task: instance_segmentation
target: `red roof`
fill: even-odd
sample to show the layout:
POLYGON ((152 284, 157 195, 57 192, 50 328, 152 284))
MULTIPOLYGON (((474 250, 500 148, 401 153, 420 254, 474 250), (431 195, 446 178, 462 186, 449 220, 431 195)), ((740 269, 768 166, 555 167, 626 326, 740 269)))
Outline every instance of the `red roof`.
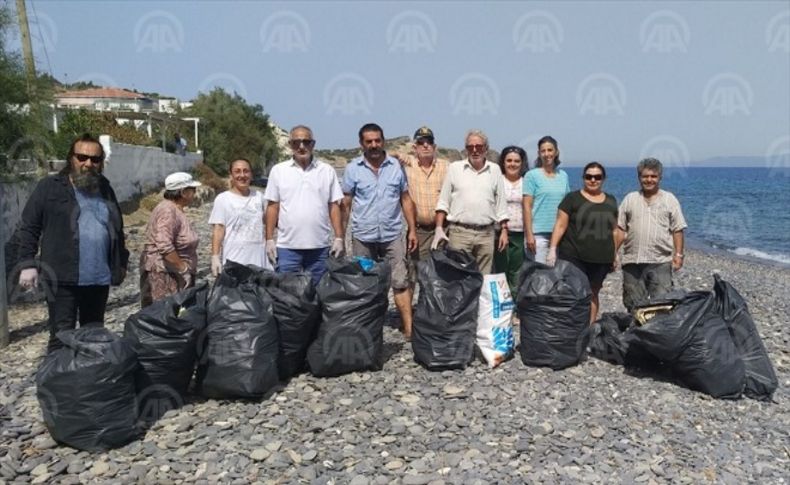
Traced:
POLYGON ((63 91, 55 95, 58 98, 63 98, 67 97, 74 98, 116 98, 135 99, 148 98, 145 95, 120 88, 110 88, 103 87, 99 88, 91 88, 82 90, 68 91, 63 91))

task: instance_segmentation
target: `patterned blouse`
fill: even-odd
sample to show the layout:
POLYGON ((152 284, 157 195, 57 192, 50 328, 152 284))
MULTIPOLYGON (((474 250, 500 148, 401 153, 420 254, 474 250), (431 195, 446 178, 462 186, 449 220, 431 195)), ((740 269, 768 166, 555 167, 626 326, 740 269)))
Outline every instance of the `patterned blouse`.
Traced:
POLYGON ((199 238, 192 228, 184 212, 173 201, 165 199, 156 206, 152 212, 145 233, 145 242, 141 257, 141 268, 149 272, 153 271, 166 272, 163 256, 175 250, 180 257, 188 263, 192 273, 196 273, 197 257, 197 249, 199 238))

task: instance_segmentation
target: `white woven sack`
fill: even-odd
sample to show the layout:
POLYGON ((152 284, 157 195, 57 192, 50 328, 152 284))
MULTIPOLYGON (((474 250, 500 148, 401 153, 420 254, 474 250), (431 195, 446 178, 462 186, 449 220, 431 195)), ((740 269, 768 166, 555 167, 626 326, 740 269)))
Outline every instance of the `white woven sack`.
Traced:
POLYGON ((514 350, 514 335, 511 321, 514 307, 514 302, 504 273, 499 274, 485 275, 479 301, 479 311, 476 343, 490 367, 494 368, 511 356, 514 350))

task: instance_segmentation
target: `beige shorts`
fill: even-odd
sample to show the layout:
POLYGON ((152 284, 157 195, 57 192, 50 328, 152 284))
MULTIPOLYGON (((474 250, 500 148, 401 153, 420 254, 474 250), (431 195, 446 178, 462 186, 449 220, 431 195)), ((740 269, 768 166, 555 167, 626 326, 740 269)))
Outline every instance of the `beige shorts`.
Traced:
POLYGON ((403 238, 399 238, 388 242, 362 242, 353 237, 352 242, 352 252, 354 256, 360 256, 379 261, 383 260, 389 263, 391 270, 391 285, 394 290, 402 290, 409 287, 408 269, 406 255, 406 247, 403 238))

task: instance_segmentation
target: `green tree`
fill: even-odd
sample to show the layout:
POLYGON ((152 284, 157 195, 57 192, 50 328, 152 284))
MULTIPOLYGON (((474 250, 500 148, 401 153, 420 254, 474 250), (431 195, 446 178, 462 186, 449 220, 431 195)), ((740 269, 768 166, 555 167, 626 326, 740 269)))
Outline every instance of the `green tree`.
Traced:
POLYGON ((262 106, 258 104, 251 105, 235 92, 232 96, 221 88, 216 88, 207 94, 200 93, 190 109, 186 110, 189 116, 200 117, 200 144, 204 154, 204 162, 216 172, 223 175, 227 174, 228 162, 241 157, 251 160, 254 172, 259 175, 263 174, 272 163, 278 160, 280 156, 274 131, 262 106))
POLYGON ((157 144, 157 140, 150 139, 144 130, 135 128, 132 123, 118 124, 113 114, 109 112, 99 112, 79 109, 66 111, 59 125, 59 132, 53 136, 54 142, 53 152, 61 157, 65 157, 73 140, 85 133, 90 133, 96 136, 104 134, 110 135, 115 142, 137 145, 148 145, 157 144))
POLYGON ((0 5, 0 87, 0 150, 0 172, 8 171, 7 160, 27 158, 35 160, 41 164, 50 153, 51 144, 48 123, 51 112, 48 107, 52 96, 51 84, 45 76, 32 81, 36 84, 29 89, 25 71, 19 55, 8 50, 5 41, 13 26, 13 22, 8 8, 0 5))

